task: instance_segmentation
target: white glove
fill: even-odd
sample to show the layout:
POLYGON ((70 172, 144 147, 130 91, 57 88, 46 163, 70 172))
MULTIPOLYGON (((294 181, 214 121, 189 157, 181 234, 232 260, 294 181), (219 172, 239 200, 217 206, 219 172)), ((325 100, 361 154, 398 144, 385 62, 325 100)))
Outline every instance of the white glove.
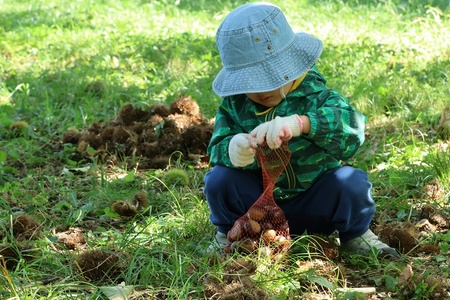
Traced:
POLYGON ((237 167, 243 167, 248 165, 252 163, 255 159, 255 148, 257 147, 256 142, 250 134, 241 133, 237 134, 231 139, 228 150, 230 159, 232 164, 237 167))
POLYGON ((277 116, 276 118, 272 120, 259 125, 250 133, 256 140, 258 145, 263 143, 265 139, 270 149, 276 149, 280 147, 283 141, 288 141, 293 137, 298 136, 302 133, 303 127, 303 122, 301 118, 296 114, 294 115, 285 117, 281 117, 277 116))

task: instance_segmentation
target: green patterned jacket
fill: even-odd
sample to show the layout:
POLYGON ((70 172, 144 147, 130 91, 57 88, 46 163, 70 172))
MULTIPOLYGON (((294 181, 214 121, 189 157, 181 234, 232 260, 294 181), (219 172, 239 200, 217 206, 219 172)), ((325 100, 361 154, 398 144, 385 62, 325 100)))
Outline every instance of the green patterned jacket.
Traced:
MULTIPOLYGON (((306 115, 310 118, 311 124, 310 134, 292 138, 289 142, 289 148, 292 153, 290 162, 285 171, 278 179, 274 191, 274 197, 276 201, 285 201, 306 190, 325 172, 341 165, 341 162, 353 157, 364 141, 364 135, 365 117, 349 104, 349 100, 334 90, 326 88, 326 79, 314 66, 297 88, 290 92, 277 106, 270 109, 254 102, 244 95, 229 96, 224 98, 216 114, 214 129, 207 151, 210 156, 210 162, 211 166, 220 165, 235 168, 231 163, 228 152, 228 146, 231 139, 235 134, 251 132, 255 127, 278 116, 288 116, 293 114, 306 115)), ((254 163, 243 168, 249 170, 260 169, 256 159, 254 163)))

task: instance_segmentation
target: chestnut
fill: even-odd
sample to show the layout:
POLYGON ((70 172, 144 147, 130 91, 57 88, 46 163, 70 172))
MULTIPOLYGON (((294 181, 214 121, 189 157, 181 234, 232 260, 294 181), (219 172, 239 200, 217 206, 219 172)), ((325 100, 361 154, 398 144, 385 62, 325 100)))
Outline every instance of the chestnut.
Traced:
POLYGON ((238 250, 239 252, 250 253, 256 250, 258 246, 258 245, 257 241, 249 238, 247 238, 239 243, 238 246, 238 250))
POLYGON ((227 234, 227 240, 232 243, 233 242, 242 238, 243 230, 242 220, 238 219, 230 230, 227 234))
POLYGON ((258 236, 261 231, 261 227, 259 223, 251 219, 248 219, 244 224, 245 233, 249 235, 250 236, 258 236))
POLYGON ((247 213, 249 218, 256 221, 260 221, 264 219, 265 218, 267 214, 267 210, 263 207, 262 206, 252 205, 254 206, 250 207, 247 213))
POLYGON ((264 230, 264 231, 261 236, 261 237, 266 244, 268 245, 274 242, 275 238, 277 237, 277 235, 276 231, 272 229, 267 229, 269 230, 264 230))
POLYGON ((275 207, 270 211, 271 215, 270 214, 271 219, 270 219, 273 223, 274 224, 280 224, 284 222, 286 222, 286 218, 284 212, 281 208, 275 207))

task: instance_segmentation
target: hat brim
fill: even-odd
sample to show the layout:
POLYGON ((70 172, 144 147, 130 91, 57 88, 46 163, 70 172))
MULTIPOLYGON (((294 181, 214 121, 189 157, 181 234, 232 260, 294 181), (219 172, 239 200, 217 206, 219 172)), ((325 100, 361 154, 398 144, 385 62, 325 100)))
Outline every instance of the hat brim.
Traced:
POLYGON ((213 82, 213 89, 218 96, 223 97, 234 95, 272 91, 277 89, 301 76, 313 66, 322 53, 323 47, 322 41, 306 33, 296 33, 296 36, 291 45, 276 55, 270 57, 264 61, 248 66, 241 68, 231 69, 223 68, 216 77, 213 82))

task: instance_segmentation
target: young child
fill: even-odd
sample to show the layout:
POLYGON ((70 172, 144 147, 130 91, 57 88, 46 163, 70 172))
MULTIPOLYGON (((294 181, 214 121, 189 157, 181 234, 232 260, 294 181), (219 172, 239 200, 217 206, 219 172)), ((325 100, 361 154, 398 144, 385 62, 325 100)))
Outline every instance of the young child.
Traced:
POLYGON ((322 41, 305 33, 294 33, 280 8, 269 3, 256 2, 243 5, 232 11, 224 20, 217 31, 216 40, 224 67, 213 81, 213 89, 223 100, 216 115, 214 131, 208 149, 212 169, 205 175, 205 193, 211 213, 210 220, 217 228, 216 240, 222 247, 226 242, 226 235, 238 218, 244 215, 263 192, 263 184, 260 166, 255 158, 255 149, 265 141, 273 149, 280 147, 282 141, 287 141, 292 155, 288 166, 276 183, 274 197, 278 205, 283 209, 288 220, 291 236, 300 235, 306 232, 310 234, 330 234, 338 230, 342 249, 365 254, 374 247, 383 255, 399 256, 396 250, 381 242, 369 228, 375 209, 367 174, 361 170, 348 166, 342 166, 341 162, 353 157, 364 140, 365 117, 349 104, 348 99, 326 86, 326 80, 315 65, 322 52, 322 41))

